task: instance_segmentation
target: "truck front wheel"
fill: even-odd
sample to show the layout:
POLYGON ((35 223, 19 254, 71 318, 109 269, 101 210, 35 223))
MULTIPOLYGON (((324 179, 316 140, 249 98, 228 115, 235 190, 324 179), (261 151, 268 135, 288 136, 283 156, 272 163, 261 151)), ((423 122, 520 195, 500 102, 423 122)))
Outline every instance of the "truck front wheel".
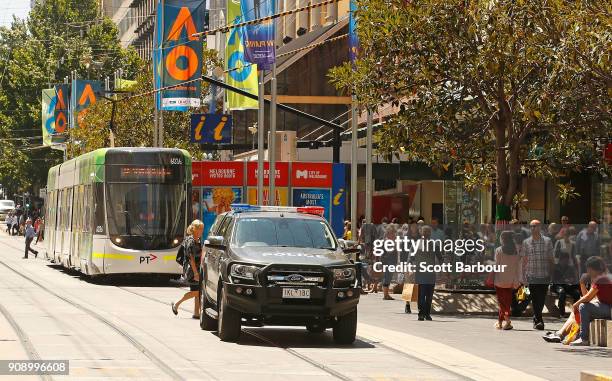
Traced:
MULTIPOLYGON (((205 288, 205 282, 201 281, 200 290, 200 326, 202 330, 212 331, 217 329, 217 320, 213 318, 206 313, 206 308, 213 308, 208 301, 205 288)), ((202 279, 202 274, 199 278, 202 279)))
POLYGON ((357 308, 350 313, 339 318, 333 328, 333 335, 334 341, 338 344, 352 344, 355 340, 356 336, 357 322, 357 308))
POLYGON ((231 308, 227 303, 226 289, 222 288, 220 295, 219 301, 218 332, 219 336, 222 341, 228 341, 232 342, 237 341, 240 335, 241 327, 241 316, 239 312, 231 308))

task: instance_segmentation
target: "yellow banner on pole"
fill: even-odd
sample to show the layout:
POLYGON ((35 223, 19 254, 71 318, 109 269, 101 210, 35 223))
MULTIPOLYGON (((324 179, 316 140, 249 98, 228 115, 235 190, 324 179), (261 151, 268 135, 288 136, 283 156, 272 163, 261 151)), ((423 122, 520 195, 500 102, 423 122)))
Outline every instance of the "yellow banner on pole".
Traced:
MULTIPOLYGON (((255 95, 258 95, 258 85, 257 66, 250 64, 245 61, 243 42, 243 38, 244 28, 234 28, 227 34, 226 41, 225 57, 226 67, 226 83, 255 95)), ((235 93, 231 91, 226 91, 226 97, 228 109, 233 110, 258 109, 258 101, 255 99, 251 99, 235 93)), ((234 25, 244 21, 241 12, 240 0, 227 0, 227 25, 234 25)))

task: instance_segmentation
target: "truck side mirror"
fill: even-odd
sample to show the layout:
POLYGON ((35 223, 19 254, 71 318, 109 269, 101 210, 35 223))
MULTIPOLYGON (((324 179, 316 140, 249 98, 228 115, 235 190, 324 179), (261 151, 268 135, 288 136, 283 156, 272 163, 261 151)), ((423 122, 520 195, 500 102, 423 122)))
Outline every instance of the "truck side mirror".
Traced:
POLYGON ((225 250, 226 248, 225 244, 224 243, 224 237, 222 236, 209 236, 205 242, 205 247, 218 250, 225 250))

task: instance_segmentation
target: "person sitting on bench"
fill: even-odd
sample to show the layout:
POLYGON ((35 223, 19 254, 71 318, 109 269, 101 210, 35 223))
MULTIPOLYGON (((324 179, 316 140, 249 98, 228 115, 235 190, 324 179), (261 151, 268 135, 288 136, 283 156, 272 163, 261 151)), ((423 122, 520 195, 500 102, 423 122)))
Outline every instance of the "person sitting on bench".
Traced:
POLYGON ((580 338, 569 344, 572 346, 586 346, 590 345, 589 338, 589 328, 590 322, 596 319, 611 319, 612 293, 612 279, 610 275, 607 271, 605 263, 601 257, 595 256, 590 258, 585 262, 586 271, 591 279, 591 288, 588 293, 579 299, 573 306, 575 311, 577 310, 580 315, 580 338))

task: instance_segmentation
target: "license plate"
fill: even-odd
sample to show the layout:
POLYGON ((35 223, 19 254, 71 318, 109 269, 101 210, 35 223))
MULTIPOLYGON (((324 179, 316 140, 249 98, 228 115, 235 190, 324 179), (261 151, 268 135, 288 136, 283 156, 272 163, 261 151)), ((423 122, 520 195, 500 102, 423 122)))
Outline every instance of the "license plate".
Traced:
POLYGON ((283 298, 292 299, 309 299, 310 297, 310 289, 301 289, 283 288, 282 291, 282 296, 283 298))

